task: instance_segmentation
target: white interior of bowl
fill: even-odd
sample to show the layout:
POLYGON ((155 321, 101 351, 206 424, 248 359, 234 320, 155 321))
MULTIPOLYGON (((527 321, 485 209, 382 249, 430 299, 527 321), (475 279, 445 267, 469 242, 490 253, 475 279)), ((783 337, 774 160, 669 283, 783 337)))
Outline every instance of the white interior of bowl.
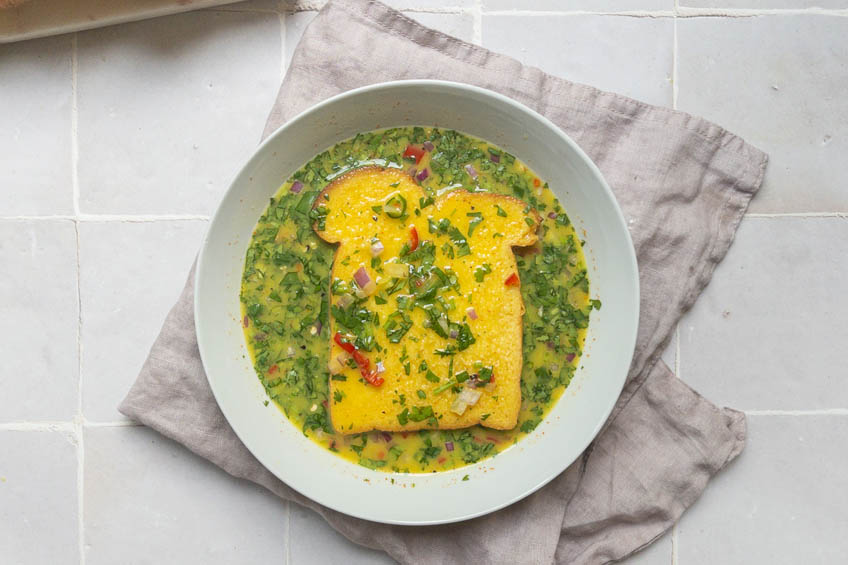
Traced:
POLYGON ((199 258, 196 281, 195 310, 199 346, 210 385, 228 421, 246 446, 271 472, 297 491, 335 510, 366 519, 395 524, 431 524, 458 521, 487 513, 523 498, 552 479, 576 459, 598 432, 620 393, 633 352, 638 318, 638 279, 633 249, 621 212, 596 167, 574 143, 546 119, 508 98, 479 88, 437 81, 404 81, 371 86, 337 96, 298 116, 269 137, 235 178, 212 221, 199 258), (298 168, 323 149, 363 131, 403 125, 430 125, 459 130, 495 143, 518 157, 549 183, 585 240, 592 296, 602 299, 603 309, 593 312, 581 365, 568 389, 544 422, 529 437, 494 458, 456 470, 431 474, 403 475, 373 471, 343 460, 310 441, 272 405, 262 406, 266 396, 250 362, 240 324, 239 288, 245 253, 256 221, 279 186, 298 168))

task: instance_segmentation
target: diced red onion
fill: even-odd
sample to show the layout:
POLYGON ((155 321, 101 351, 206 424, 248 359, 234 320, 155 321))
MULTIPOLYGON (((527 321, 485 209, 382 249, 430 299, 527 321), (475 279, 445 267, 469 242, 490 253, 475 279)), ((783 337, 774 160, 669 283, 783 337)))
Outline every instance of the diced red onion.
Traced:
POLYGON ((434 148, 434 144, 429 141, 425 141, 423 144, 423 148, 428 151, 432 151, 434 148))
POLYGON ((451 329, 449 333, 450 338, 452 339, 456 339, 458 335, 458 331, 455 329, 451 329))
POLYGON ((290 189, 290 192, 295 193, 295 194, 300 193, 303 187, 303 183, 300 181, 295 181, 292 185, 290 189))
POLYGON ((417 181, 422 181, 428 178, 429 174, 429 170, 425 168, 425 169, 421 170, 416 176, 417 181))
POLYGON ((479 391, 467 388, 463 388, 458 397, 459 401, 467 404, 468 405, 475 405, 481 396, 482 393, 479 391))
POLYGON ((468 307, 466 310, 466 314, 468 315, 469 319, 474 320, 478 319, 478 316, 474 307, 468 307))
POLYGON ((454 450, 454 446, 453 442, 449 442, 451 441, 444 443, 446 451, 450 452, 454 450))
POLYGON ((467 408, 467 404, 459 399, 457 396, 454 400, 450 408, 452 412, 458 415, 463 415, 467 408))
POLYGON ((381 432, 382 437, 387 443, 392 441, 393 437, 392 434, 391 434, 387 432, 381 432))
POLYGON ((492 162, 496 163, 500 163, 500 155, 491 154, 491 152, 489 157, 492 162))
POLYGON ((554 212, 549 212, 548 217, 548 218, 552 219, 556 219, 557 218, 557 214, 554 212))
POLYGON ((573 353, 568 353, 570 354, 566 355, 566 361, 570 363, 571 362, 574 360, 575 356, 575 354, 573 353))
POLYGON ((547 347, 551 350, 555 349, 555 343, 552 341, 547 341, 546 343, 547 347))
POLYGON ((472 164, 466 164, 465 169, 473 180, 477 180, 478 174, 476 170, 473 166, 472 164))
POLYGON ((328 364, 328 369, 330 373, 334 375, 341 373, 344 369, 343 365, 338 358, 331 358, 328 364))
POLYGON ((377 362, 375 367, 378 374, 383 374, 386 370, 384 364, 381 360, 380 362, 377 362))
POLYGON ((336 304, 340 309, 346 309, 349 305, 353 303, 354 299, 352 295, 348 294, 343 294, 339 299, 336 304))
POLYGON ((362 265, 354 274, 354 280, 359 287, 364 290, 365 286, 372 281, 365 268, 362 265))
POLYGON ((371 254, 375 257, 380 255, 384 250, 384 246, 381 241, 377 240, 371 245, 371 254))
POLYGON ((246 315, 245 315, 243 320, 243 324, 244 328, 248 328, 249 326, 249 317, 246 315))
POLYGON ((377 286, 375 282, 371 279, 366 285, 356 292, 360 298, 364 298, 373 294, 377 291, 377 286))
POLYGON ((409 273, 409 268, 406 264, 398 263, 388 263, 384 265, 384 272, 389 276, 395 278, 404 278, 408 277, 409 273))

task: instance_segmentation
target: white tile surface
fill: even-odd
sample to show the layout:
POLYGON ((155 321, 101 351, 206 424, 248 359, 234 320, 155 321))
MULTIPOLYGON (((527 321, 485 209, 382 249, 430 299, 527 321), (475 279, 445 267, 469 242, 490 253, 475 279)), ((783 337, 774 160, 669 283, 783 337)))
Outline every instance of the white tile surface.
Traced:
POLYGON ((85 553, 87 565, 187 563, 219 564, 240 563, 284 563, 287 525, 286 504, 264 489, 233 477, 147 428, 134 427, 88 429, 85 434, 85 553))
POLYGON ((681 321, 681 377, 714 402, 748 410, 848 408, 848 349, 842 345, 848 333, 848 296, 845 292, 848 276, 848 220, 841 218, 749 218, 743 221, 734 243, 724 261, 716 270, 712 281, 689 314, 681 321))
POLYGON ((405 12, 406 15, 424 25, 468 42, 473 42, 473 34, 474 24, 472 15, 469 13, 456 14, 452 13, 435 13, 413 12, 405 12))
MULTIPOLYGON (((405 10, 412 9, 422 11, 438 11, 453 10, 457 8, 469 8, 474 6, 476 0, 383 0, 384 3, 398 10, 405 10)), ((295 11, 312 10, 320 9, 326 2, 326 0, 282 0, 282 5, 285 11, 291 12, 295 11)))
POLYGON ((396 562, 385 553, 360 546, 350 541, 334 530, 317 513, 293 503, 291 507, 290 538, 291 565, 333 565, 341 563, 348 565, 371 565, 392 564, 396 562))
POLYGON ((66 214, 72 211, 70 177, 71 167, 71 39, 68 35, 39 41, 33 41, 0 46, 0 216, 48 214, 66 214))
MULTIPOLYGON (((788 416, 749 416, 750 440, 740 459, 719 476, 681 522, 674 560, 670 533, 626 562, 641 565, 689 565, 721 563, 839 563, 848 551, 845 539, 848 461, 842 447, 848 431, 848 383, 845 379, 848 299, 843 296, 848 273, 848 221, 833 217, 746 218, 729 255, 681 327, 681 377, 717 403, 755 411, 790 411, 788 416), (834 415, 810 415, 809 411, 835 409, 834 415)), ((209 214, 237 168, 255 146, 281 77, 283 55, 289 57, 322 0, 254 0, 239 4, 78 35, 79 183, 84 214, 209 214)), ((772 154, 766 185, 751 207, 754 212, 848 212, 848 174, 841 164, 848 148, 848 18, 787 14, 756 17, 703 17, 678 19, 678 107, 723 124, 772 154)), ((84 535, 86 563, 392 563, 388 556, 350 543, 310 510, 285 505, 260 489, 234 479, 149 430, 133 427, 85 428, 84 535)), ((390 4, 427 25, 470 41, 480 20, 484 44, 558 75, 670 106, 674 24, 671 18, 559 15, 554 12, 671 11, 672 0, 390 0, 390 4)), ((206 224, 194 221, 111 222, 85 220, 81 224, 83 414, 95 423, 122 419, 115 409, 135 377, 164 318, 182 286, 206 224)), ((77 274, 74 223, 43 220, 28 222, 0 220, 0 309, 9 321, 0 332, 0 426, 39 427, 25 422, 59 420, 68 431, 77 408, 77 274)), ((71 35, 0 47, 0 216, 72 214, 71 141, 71 35)), ((0 563, 78 563, 77 449, 66 432, 0 431, 0 563)), ((848 0, 680 0, 682 6, 713 9, 848 8, 848 0)), ((677 345, 673 340, 662 358, 674 368, 677 345)))
POLYGON ((672 10, 674 6, 674 0, 525 0, 521 2, 514 0, 482 0, 484 10, 531 10, 554 11, 592 11, 615 12, 623 11, 672 10))
POLYGON ((661 358, 672 371, 675 372, 676 368, 678 335, 676 329, 673 329, 670 341, 668 345, 663 352, 661 358))
POLYGON ((79 555, 78 539, 77 466, 76 448, 64 434, 59 432, 0 431, 0 562, 10 565, 25 564, 67 564, 78 563, 79 555))
POLYGON ((141 214, 211 213, 231 179, 256 146, 281 79, 281 42, 280 19, 276 14, 222 11, 200 11, 79 34, 79 171, 82 212, 92 213, 141 214))
MULTIPOLYGON (((474 39, 473 35, 474 25, 472 14, 467 13, 439 13, 417 12, 407 12, 404 14, 424 25, 470 42, 474 39)), ((286 58, 286 64, 288 65, 307 25, 313 20, 317 13, 313 11, 301 11, 285 14, 286 30, 285 44, 286 58)))
POLYGON ((848 18, 804 15, 740 18, 687 18, 678 22, 679 63, 678 107, 685 111, 705 116, 737 133, 770 154, 771 159, 762 191, 750 206, 753 212, 819 212, 848 211, 848 168, 836 165, 848 151, 848 98, 841 93, 848 91, 848 40, 848 18))
POLYGON ((3 320, 0 326, 0 422, 27 420, 68 420, 76 413, 78 382, 77 330, 78 326, 77 293, 76 238, 73 221, 18 221, 2 220, 0 224, 0 310, 3 320))
POLYGON ((846 0, 680 0, 680 6, 685 7, 708 8, 723 8, 744 9, 748 10, 755 9, 767 10, 780 9, 823 8, 839 9, 848 7, 846 0))
POLYGON ((682 519, 679 528, 679 565, 699 565, 757 563, 778 565, 843 563, 848 552, 848 515, 845 511, 848 494, 845 477, 848 473, 848 460, 845 456, 845 439, 848 434, 848 416, 758 416, 748 418, 749 442, 739 459, 717 476, 712 485, 682 519))
POLYGON ((179 295, 208 224, 201 221, 168 221, 164 222, 133 222, 83 223, 81 227, 81 265, 83 409, 86 418, 93 421, 111 421, 125 419, 116 408, 136 378, 167 314, 179 295))
POLYGON ((636 18, 620 16, 574 15, 498 15, 492 16, 484 14, 482 32, 483 46, 512 56, 526 63, 571 81, 590 84, 604 90, 612 90, 646 102, 670 106, 672 102, 673 22, 671 18, 636 18))

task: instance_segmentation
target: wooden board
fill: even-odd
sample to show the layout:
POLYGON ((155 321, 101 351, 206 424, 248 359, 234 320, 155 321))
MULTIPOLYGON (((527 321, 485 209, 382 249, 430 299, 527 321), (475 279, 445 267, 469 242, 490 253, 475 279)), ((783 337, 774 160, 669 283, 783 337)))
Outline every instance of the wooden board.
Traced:
POLYGON ((84 30, 209 7, 234 3, 232 0, 41 0, 30 0, 14 8, 0 9, 0 43, 8 43, 23 40, 84 30))

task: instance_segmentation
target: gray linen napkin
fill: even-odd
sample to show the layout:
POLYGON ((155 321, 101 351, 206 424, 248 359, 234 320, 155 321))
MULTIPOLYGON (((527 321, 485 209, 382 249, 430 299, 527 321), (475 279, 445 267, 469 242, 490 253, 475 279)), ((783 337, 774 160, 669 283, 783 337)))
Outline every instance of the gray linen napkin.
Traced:
POLYGON ((603 431, 578 461, 536 494, 493 514, 455 525, 412 528, 371 523, 329 510, 298 494, 268 472, 239 441, 221 413, 209 389, 199 358, 193 320, 193 269, 178 302, 171 311, 138 378, 120 408, 124 414, 155 429, 236 476, 258 483, 277 495, 316 510, 336 529, 356 543, 383 550, 403 563, 602 563, 624 558, 658 538, 697 499, 711 477, 742 451, 747 430, 743 413, 717 408, 676 378, 659 358, 676 322, 700 294, 731 243, 747 205, 760 186, 767 156, 723 129, 701 119, 562 80, 508 58, 426 28, 375 1, 342 0, 327 3, 303 35, 266 126, 265 135, 314 103, 354 87, 395 79, 434 78, 466 82, 501 92, 544 114, 566 132, 593 158, 611 185, 629 223, 638 258, 642 296, 637 347, 624 391, 603 431))

